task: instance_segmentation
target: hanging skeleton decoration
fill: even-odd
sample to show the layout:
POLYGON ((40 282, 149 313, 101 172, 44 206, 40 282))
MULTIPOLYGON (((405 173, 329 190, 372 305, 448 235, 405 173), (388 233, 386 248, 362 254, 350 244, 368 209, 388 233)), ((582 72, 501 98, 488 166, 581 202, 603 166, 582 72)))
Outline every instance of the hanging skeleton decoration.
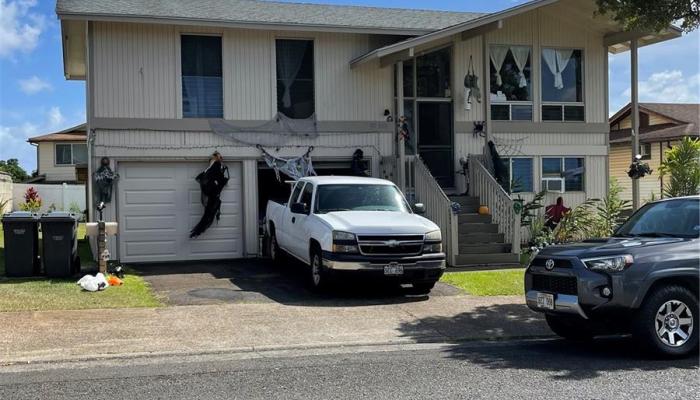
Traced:
POLYGON ((223 158, 220 153, 216 152, 212 154, 209 167, 198 175, 195 179, 199 183, 201 190, 201 201, 205 208, 204 213, 200 220, 190 233, 190 238, 194 238, 205 232, 212 224, 215 218, 218 221, 220 217, 221 202, 220 195, 230 178, 228 168, 223 163, 223 158))
POLYGON ((464 101, 465 99, 464 110, 471 110, 472 97, 476 99, 480 104, 481 100, 481 92, 478 83, 478 78, 475 73, 473 65, 473 60, 470 55, 468 70, 467 74, 464 79, 465 92, 464 101))
POLYGON ((96 189, 96 197, 95 202, 96 204, 105 203, 111 203, 113 185, 115 181, 119 179, 119 175, 112 171, 110 167, 110 159, 107 157, 103 157, 100 162, 100 166, 94 174, 95 185, 96 189))
POLYGON ((313 146, 309 147, 307 151, 302 156, 286 159, 275 156, 266 151, 262 146, 258 145, 256 147, 263 153, 263 157, 267 165, 275 171, 277 180, 281 182, 280 172, 295 180, 308 176, 315 176, 316 172, 313 168, 310 153, 314 150, 313 146))

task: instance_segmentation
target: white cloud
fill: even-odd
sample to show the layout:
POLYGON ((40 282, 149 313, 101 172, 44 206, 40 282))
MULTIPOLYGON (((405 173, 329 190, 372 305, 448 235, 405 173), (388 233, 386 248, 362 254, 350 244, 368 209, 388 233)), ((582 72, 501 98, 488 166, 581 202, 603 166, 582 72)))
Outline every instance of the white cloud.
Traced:
POLYGON ((38 120, 32 121, 27 121, 13 125, 0 125, 0 155, 1 160, 12 158, 17 158, 22 166, 28 171, 36 169, 36 149, 25 141, 30 137, 55 132, 83 121, 81 120, 67 120, 59 107, 55 106, 41 112, 38 116, 38 120))
MULTIPOLYGON (((654 73, 645 80, 639 81, 639 101, 646 102, 681 103, 700 103, 700 73, 686 78, 681 70, 665 70, 663 71, 654 73)), ((629 87, 622 93, 622 97, 629 98, 631 91, 629 87)))
POLYGON ((0 57, 11 57, 15 51, 19 51, 27 53, 32 51, 37 46, 38 40, 45 26, 45 16, 30 12, 30 9, 36 5, 36 0, 0 0, 0 39, 0 57))
POLYGON ((52 85, 48 82, 36 76, 32 76, 29 78, 19 80, 19 84, 20 88, 25 94, 32 95, 44 90, 52 90, 52 85))

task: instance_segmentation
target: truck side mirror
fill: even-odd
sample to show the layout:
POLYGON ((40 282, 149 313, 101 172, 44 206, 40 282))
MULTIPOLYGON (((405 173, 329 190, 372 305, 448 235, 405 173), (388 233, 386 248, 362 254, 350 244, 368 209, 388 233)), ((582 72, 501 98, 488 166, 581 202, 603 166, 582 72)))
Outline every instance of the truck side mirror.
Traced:
POLYGON ((422 203, 416 203, 413 208, 413 211, 417 214, 424 214, 426 211, 425 205, 422 203))
POLYGON ((305 203, 292 203, 290 207, 290 211, 295 214, 307 214, 307 207, 305 203))

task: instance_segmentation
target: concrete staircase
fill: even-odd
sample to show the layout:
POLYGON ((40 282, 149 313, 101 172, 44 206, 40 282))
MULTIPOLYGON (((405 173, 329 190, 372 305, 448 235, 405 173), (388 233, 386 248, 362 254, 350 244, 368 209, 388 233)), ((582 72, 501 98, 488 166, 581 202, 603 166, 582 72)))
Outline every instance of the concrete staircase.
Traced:
POLYGON ((508 264, 517 266, 519 262, 519 255, 511 253, 511 245, 505 243, 504 235, 498 232, 498 225, 492 222, 492 216, 478 214, 478 209, 480 205, 479 197, 461 196, 449 196, 450 200, 461 204, 461 210, 458 216, 458 243, 459 249, 455 266, 483 266, 508 264))

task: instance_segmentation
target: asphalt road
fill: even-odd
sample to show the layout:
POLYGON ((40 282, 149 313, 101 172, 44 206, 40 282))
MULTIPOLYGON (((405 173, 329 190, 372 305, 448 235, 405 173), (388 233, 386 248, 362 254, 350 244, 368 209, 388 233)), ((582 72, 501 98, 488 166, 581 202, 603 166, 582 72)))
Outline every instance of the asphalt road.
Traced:
POLYGON ((628 340, 609 339, 583 345, 576 345, 559 340, 544 340, 509 342, 476 342, 457 345, 437 344, 391 346, 373 346, 357 348, 291 350, 281 351, 121 359, 66 364, 14 365, 0 367, 0 399, 331 399, 443 399, 514 399, 518 398, 561 399, 693 399, 700 393, 700 376, 697 357, 681 360, 653 360, 640 355, 628 340))

